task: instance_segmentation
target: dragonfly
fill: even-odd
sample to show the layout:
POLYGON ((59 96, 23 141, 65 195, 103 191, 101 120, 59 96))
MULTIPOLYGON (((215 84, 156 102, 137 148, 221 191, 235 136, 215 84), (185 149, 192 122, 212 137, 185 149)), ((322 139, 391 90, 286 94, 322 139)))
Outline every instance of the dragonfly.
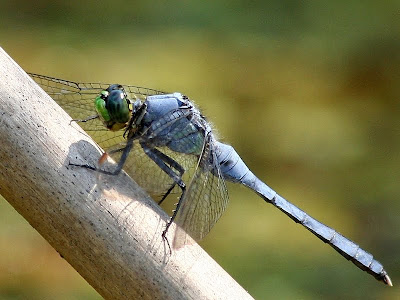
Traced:
POLYGON ((116 163, 111 170, 89 165, 69 164, 90 169, 104 174, 115 175, 124 170, 142 187, 159 200, 160 205, 170 194, 179 193, 179 200, 162 234, 162 238, 168 242, 165 235, 174 221, 182 231, 176 231, 173 241, 173 248, 182 247, 182 232, 191 236, 195 241, 199 241, 206 236, 221 216, 228 204, 226 181, 244 185, 256 193, 267 202, 276 207, 297 223, 299 223, 361 269, 388 285, 392 286, 391 279, 380 263, 373 256, 358 245, 331 228, 318 221, 296 206, 285 199, 253 174, 233 147, 217 140, 209 123, 188 97, 180 93, 169 93, 153 89, 130 85, 95 83, 80 83, 32 73, 28 73, 43 89, 51 97, 106 151, 99 159, 100 164, 110 155, 116 163))

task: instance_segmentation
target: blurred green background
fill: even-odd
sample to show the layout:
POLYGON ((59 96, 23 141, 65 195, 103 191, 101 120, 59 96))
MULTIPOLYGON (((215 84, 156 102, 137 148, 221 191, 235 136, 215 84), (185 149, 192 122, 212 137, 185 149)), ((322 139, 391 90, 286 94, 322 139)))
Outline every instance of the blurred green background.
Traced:
MULTIPOLYGON (((358 243, 377 258, 390 274, 395 287, 388 288, 357 268, 272 206, 265 203, 252 192, 240 186, 229 185, 231 203, 226 212, 202 245, 215 260, 256 299, 400 299, 400 293, 400 232, 400 171, 400 1, 224 1, 78 1, 0 1, 0 45, 27 71, 78 81, 117 82, 185 93, 193 99, 218 129, 220 138, 234 146, 248 165, 259 177, 285 197, 315 217, 358 243)), ((7 202, 0 199, 0 299, 100 299, 99 295, 87 284, 7 202)))

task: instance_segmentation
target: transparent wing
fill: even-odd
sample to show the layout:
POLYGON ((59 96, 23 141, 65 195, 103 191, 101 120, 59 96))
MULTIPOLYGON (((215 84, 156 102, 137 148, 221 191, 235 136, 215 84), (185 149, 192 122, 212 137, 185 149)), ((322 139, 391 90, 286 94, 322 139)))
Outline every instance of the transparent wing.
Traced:
MULTIPOLYGON (((78 83, 70 81, 31 73, 28 73, 42 88, 50 96, 74 119, 81 120, 96 115, 94 104, 95 98, 99 95, 101 91, 109 87, 110 84, 98 83, 78 83)), ((167 191, 173 182, 152 160, 148 158, 142 150, 140 145, 137 142, 129 155, 126 163, 123 168, 135 181, 150 193, 155 196, 161 195, 167 191)), ((114 132, 107 129, 99 119, 94 119, 87 122, 79 122, 79 124, 101 147, 107 151, 111 151, 124 148, 127 142, 123 137, 124 129, 114 132)), ((158 94, 165 94, 164 92, 152 89, 129 85, 124 85, 125 90, 131 100, 140 99, 144 101, 147 96, 158 94)), ((190 166, 195 164, 189 156, 185 155, 180 155, 164 148, 162 151, 180 162, 184 168, 190 170, 190 166)), ((118 163, 122 152, 116 152, 110 156, 118 163)), ((178 192, 177 189, 171 192, 178 192)))
MULTIPOLYGON (((133 148, 130 152, 126 162, 123 168, 139 185, 152 195, 155 200, 159 200, 174 183, 174 182, 155 162, 148 157, 142 149, 139 143, 136 140, 133 148)), ((195 156, 182 153, 178 153, 171 150, 166 147, 156 147, 158 150, 171 158, 181 165, 185 172, 182 178, 184 182, 189 182, 189 180, 193 175, 197 160, 195 156)), ((111 156, 115 161, 119 161, 122 154, 122 151, 111 154, 111 156)), ((181 193, 181 189, 176 186, 170 193, 181 193)), ((125 142, 113 147, 116 149, 124 147, 125 142)))
MULTIPOLYGON (((226 208, 228 201, 228 196, 224 180, 221 174, 213 149, 212 135, 209 135, 204 143, 202 155, 198 157, 172 151, 165 147, 156 148, 177 162, 185 171, 182 179, 187 185, 187 190, 182 200, 182 204, 175 220, 178 225, 196 240, 201 240, 211 229, 226 208)), ((96 83, 81 83, 30 73, 28 74, 70 115, 72 119, 83 120, 96 115, 94 101, 101 91, 108 88, 110 84, 96 83)), ((140 185, 153 195, 163 195, 174 183, 171 178, 160 169, 144 152, 137 141, 129 154, 123 169, 140 185)), ((107 130, 99 119, 94 119, 87 122, 80 122, 79 125, 105 150, 111 152, 111 157, 118 162, 123 151, 115 151, 125 147, 126 141, 123 137, 124 129, 114 132, 107 130)), ((130 85, 122 85, 131 100, 140 99, 144 101, 148 95, 167 94, 157 90, 130 85)), ((172 192, 180 192, 177 186, 172 192)))
MULTIPOLYGON (((198 162, 196 170, 186 191, 180 208, 175 219, 175 223, 195 240, 198 241, 206 236, 225 210, 228 204, 229 196, 220 169, 214 149, 214 145, 212 135, 209 135, 205 142, 202 154, 198 162)), ((178 248, 185 243, 183 233, 178 229, 175 235, 173 243, 174 247, 178 248)))
MULTIPOLYGON (((98 83, 78 83, 70 81, 36 74, 32 73, 28 73, 42 88, 51 97, 74 119, 82 120, 97 114, 94 105, 95 98, 99 95, 101 91, 109 87, 110 84, 98 83)), ((102 148, 106 150, 124 141, 123 134, 123 129, 119 131, 113 132, 108 130, 99 119, 94 119, 87 122, 80 122, 79 124, 102 148)), ((164 92, 153 89, 140 87, 131 85, 122 85, 131 100, 140 99, 144 100, 148 95, 165 94, 164 92)))

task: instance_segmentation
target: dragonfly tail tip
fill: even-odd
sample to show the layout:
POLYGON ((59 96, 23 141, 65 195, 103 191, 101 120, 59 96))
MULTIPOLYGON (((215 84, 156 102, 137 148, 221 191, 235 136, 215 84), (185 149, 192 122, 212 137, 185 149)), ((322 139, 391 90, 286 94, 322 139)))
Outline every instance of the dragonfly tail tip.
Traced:
POLYGON ((384 283, 391 287, 393 286, 392 282, 389 276, 390 275, 385 274, 383 278, 384 283))

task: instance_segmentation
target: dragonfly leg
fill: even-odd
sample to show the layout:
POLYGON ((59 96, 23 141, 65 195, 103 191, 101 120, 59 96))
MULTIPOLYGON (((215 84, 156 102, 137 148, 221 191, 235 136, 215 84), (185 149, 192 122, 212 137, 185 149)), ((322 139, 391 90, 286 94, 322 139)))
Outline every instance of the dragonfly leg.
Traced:
POLYGON ((167 191, 162 197, 160 201, 158 201, 158 205, 161 205, 163 202, 171 192, 174 188, 176 185, 176 183, 174 182, 167 191))
POLYGON ((91 120, 99 118, 99 116, 98 115, 94 115, 89 117, 88 117, 85 119, 73 119, 70 121, 70 125, 73 122, 78 122, 76 123, 83 122, 87 122, 91 120))
MULTIPOLYGON (((170 157, 166 155, 157 149, 153 149, 156 154, 167 164, 174 169, 179 172, 179 176, 181 179, 183 175, 185 171, 185 170, 180 164, 170 157)), ((161 200, 158 203, 158 205, 162 205, 161 204, 171 192, 176 185, 177 184, 175 180, 174 182, 171 186, 163 196, 161 200)))
POLYGON ((182 172, 180 171, 184 171, 183 167, 178 164, 174 160, 158 150, 153 148, 150 148, 143 143, 141 143, 143 150, 149 158, 153 160, 165 173, 173 179, 174 183, 172 187, 168 191, 167 193, 170 193, 173 187, 177 185, 182 189, 182 193, 173 214, 167 223, 165 228, 162 234, 162 238, 167 242, 169 247, 169 243, 166 237, 169 228, 173 222, 178 212, 185 194, 186 188, 185 184, 181 178, 182 172), (167 163, 178 170, 179 174, 176 173, 172 168, 167 165, 167 163))
MULTIPOLYGON (((126 146, 122 148, 111 151, 110 154, 121 151, 123 152, 119 161, 115 169, 116 170, 111 171, 105 170, 86 164, 78 164, 70 163, 69 161, 69 166, 75 166, 84 168, 99 172, 103 174, 112 175, 118 175, 121 171, 132 148, 134 139, 128 139, 126 146)), ((101 157, 100 160, 102 159, 101 157)))

